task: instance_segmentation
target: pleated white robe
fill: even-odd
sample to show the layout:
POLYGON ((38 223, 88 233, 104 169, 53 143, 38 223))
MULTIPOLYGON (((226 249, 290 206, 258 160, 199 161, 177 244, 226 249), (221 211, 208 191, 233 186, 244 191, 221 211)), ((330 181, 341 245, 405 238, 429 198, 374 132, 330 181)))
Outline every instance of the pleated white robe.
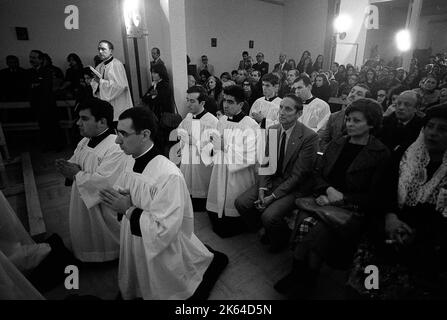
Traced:
POLYGON ((190 112, 180 124, 178 128, 186 130, 187 136, 180 134, 181 140, 182 159, 180 169, 184 176, 186 184, 192 198, 207 198, 211 174, 212 170, 212 166, 206 166, 203 162, 200 155, 204 146, 208 143, 209 137, 207 138, 206 130, 217 129, 218 119, 210 113, 208 112, 198 120, 192 119, 194 118, 190 112))
POLYGON ((98 83, 92 82, 92 88, 95 96, 100 99, 108 102, 113 106, 114 112, 114 121, 118 121, 119 115, 127 109, 133 107, 129 86, 124 66, 119 60, 114 57, 112 61, 106 64, 103 62, 98 65, 96 69, 103 77, 98 83), (99 91, 97 90, 99 85, 99 91))
POLYGON ((260 127, 250 116, 246 116, 239 122, 234 122, 228 121, 227 115, 220 118, 217 127, 218 132, 224 136, 224 151, 214 153, 213 160, 214 164, 210 182, 206 207, 207 210, 218 214, 220 219, 225 211, 225 216, 232 217, 238 217, 240 216, 233 203, 237 197, 255 184, 256 144, 256 131, 260 127), (242 139, 242 134, 246 129, 253 131, 254 135, 247 135, 247 139, 242 139), (243 142, 243 146, 237 144, 243 142))
POLYGON ((278 116, 280 104, 282 100, 281 98, 277 97, 271 102, 265 99, 265 97, 261 97, 256 100, 253 104, 250 110, 249 114, 250 118, 254 112, 259 113, 263 116, 266 120, 265 128, 269 128, 272 125, 278 123, 278 116))
POLYGON ((181 172, 173 163, 163 156, 157 156, 148 163, 142 174, 131 171, 136 160, 129 159, 125 171, 116 183, 115 188, 130 191, 133 206, 143 210, 139 220, 142 237, 134 236, 131 232, 130 221, 124 216, 121 225, 121 244, 118 281, 123 299, 132 299, 140 297, 146 299, 186 299, 192 296, 202 280, 204 274, 213 259, 213 255, 201 242, 195 235, 193 231, 194 225, 192 204, 188 190, 181 172))
POLYGON ((25 229, 7 200, 0 190, 0 250, 20 271, 25 273, 33 270, 51 251, 49 244, 45 243, 36 244, 25 229))
POLYGON ((69 216, 69 224, 72 246, 74 254, 79 260, 86 262, 102 262, 116 259, 119 255, 119 240, 120 224, 117 219, 117 213, 105 205, 100 203, 99 191, 104 188, 112 187, 125 167, 127 157, 115 142, 116 135, 109 135, 94 148, 88 146, 89 139, 85 138, 80 141, 72 157, 69 161, 80 165, 82 171, 77 173, 72 187, 69 216))
POLYGON ((6 256, 1 250, 0 252, 0 300, 44 300, 44 298, 25 277, 16 267, 6 256))

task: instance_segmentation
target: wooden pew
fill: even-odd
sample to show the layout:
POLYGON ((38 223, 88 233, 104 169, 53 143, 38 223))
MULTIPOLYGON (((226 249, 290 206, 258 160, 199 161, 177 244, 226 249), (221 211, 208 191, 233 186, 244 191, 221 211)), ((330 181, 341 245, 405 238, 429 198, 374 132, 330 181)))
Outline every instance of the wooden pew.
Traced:
MULTIPOLYGON (((67 143, 71 144, 70 131, 76 121, 73 118, 73 110, 75 106, 75 100, 57 100, 55 105, 59 108, 65 108, 67 112, 67 119, 61 120, 59 121, 59 125, 61 129, 63 129, 65 134, 67 143)), ((39 130, 39 124, 35 120, 30 122, 20 122, 3 123, 3 127, 5 131, 32 131, 39 130)), ((31 109, 31 104, 27 101, 21 101, 19 102, 0 102, 0 110, 19 109, 31 109)))
POLYGON ((29 228, 29 232, 32 237, 44 234, 46 233, 46 229, 41 208, 40 203, 39 197, 33 171, 30 154, 27 152, 21 154, 23 173, 24 185, 24 189, 26 197, 26 203, 28 214, 29 228))

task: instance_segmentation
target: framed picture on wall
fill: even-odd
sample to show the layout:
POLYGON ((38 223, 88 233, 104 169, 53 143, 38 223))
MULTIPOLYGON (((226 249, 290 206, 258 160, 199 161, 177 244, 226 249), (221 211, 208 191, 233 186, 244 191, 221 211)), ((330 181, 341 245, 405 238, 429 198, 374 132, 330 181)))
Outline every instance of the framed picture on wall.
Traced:
POLYGON ((211 38, 211 47, 217 47, 217 38, 211 38))
POLYGON ((28 31, 26 27, 15 27, 16 34, 17 38, 17 40, 29 40, 28 33, 28 31))
POLYGON ((254 47, 254 42, 255 41, 251 40, 249 42, 249 49, 253 49, 254 47))

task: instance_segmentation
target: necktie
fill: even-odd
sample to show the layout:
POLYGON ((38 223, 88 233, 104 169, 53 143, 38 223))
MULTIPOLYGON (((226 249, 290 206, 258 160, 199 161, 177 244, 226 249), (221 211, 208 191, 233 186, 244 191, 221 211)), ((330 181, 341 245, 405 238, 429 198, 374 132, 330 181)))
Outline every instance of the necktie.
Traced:
POLYGON ((284 131, 281 136, 281 142, 279 152, 279 156, 277 166, 277 174, 282 174, 282 169, 284 158, 285 149, 286 139, 286 135, 285 131, 284 131))

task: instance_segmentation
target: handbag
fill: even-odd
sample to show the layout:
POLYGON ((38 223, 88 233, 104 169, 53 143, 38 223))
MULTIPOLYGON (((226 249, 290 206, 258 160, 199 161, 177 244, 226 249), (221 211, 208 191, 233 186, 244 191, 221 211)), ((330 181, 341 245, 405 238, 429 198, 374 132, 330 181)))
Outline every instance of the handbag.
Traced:
POLYGON ((177 129, 182 120, 183 120, 181 115, 178 112, 177 106, 176 105, 174 101, 174 112, 162 112, 160 118, 160 125, 162 129, 172 130, 177 129))
POLYGON ((332 206, 322 206, 318 205, 313 197, 308 197, 304 198, 299 198, 296 200, 296 204, 299 209, 305 211, 312 213, 325 223, 331 228, 336 229, 344 228, 359 216, 357 212, 340 207, 332 206))

